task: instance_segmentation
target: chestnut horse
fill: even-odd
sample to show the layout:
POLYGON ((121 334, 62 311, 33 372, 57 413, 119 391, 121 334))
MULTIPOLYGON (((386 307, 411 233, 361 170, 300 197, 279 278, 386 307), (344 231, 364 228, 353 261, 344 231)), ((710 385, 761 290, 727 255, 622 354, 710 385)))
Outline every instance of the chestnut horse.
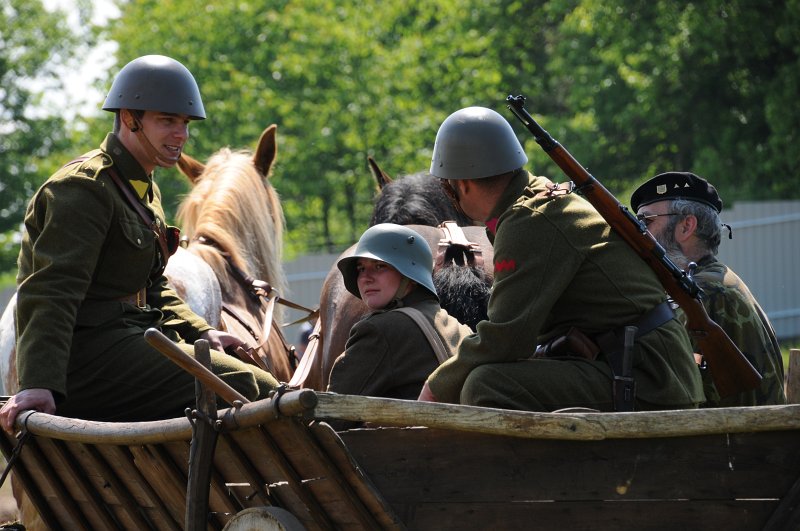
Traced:
POLYGON ((271 372, 280 381, 288 381, 294 372, 295 362, 293 350, 286 341, 277 322, 282 313, 275 304, 286 289, 287 283, 282 263, 282 245, 284 217, 278 194, 268 179, 276 156, 276 125, 270 125, 261 135, 255 153, 221 148, 203 164, 183 153, 178 164, 180 170, 194 185, 179 207, 177 217, 183 232, 182 239, 188 252, 178 253, 170 259, 166 273, 179 295, 188 302, 195 312, 205 316, 213 326, 246 340, 249 348, 232 353, 271 372), (211 268, 216 282, 204 281, 198 274, 186 274, 186 267, 197 267, 197 257, 211 268), (217 291, 222 299, 217 302, 217 291))
MULTIPOLYGON (((379 192, 376 200, 370 225, 387 222, 407 225, 426 239, 435 257, 433 280, 443 308, 460 321, 474 328, 478 321, 486 319, 486 307, 493 276, 493 249, 482 227, 469 226, 470 220, 454 208, 436 179, 424 171, 394 180, 388 175, 370 158, 369 164, 379 192), (460 227, 466 239, 453 238, 451 232, 437 227, 441 223, 452 220, 460 227)), ((370 311, 365 304, 346 290, 339 269, 334 265, 326 276, 320 296, 319 319, 310 344, 290 385, 322 390, 327 388, 329 374, 335 360, 343 351, 352 325, 370 311)), ((355 244, 341 254, 338 259, 351 255, 355 249, 355 244)))

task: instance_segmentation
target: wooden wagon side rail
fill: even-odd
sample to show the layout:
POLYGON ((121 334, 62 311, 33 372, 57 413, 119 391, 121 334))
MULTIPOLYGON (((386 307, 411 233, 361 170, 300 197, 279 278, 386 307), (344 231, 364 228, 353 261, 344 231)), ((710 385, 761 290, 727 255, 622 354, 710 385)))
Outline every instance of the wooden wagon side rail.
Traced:
POLYGON ((390 426, 421 426, 467 432, 535 439, 590 440, 666 437, 790 430, 800 429, 800 404, 773 406, 616 413, 576 412, 546 413, 526 412, 458 405, 398 400, 381 398, 317 393, 317 403, 313 415, 320 419, 335 419, 390 426))
MULTIPOLYGON (((219 425, 186 418, 136 423, 105 423, 63 418, 34 412, 22 413, 18 425, 31 434, 13 470, 51 529, 153 529, 157 530, 222 529, 238 516, 266 505, 287 510, 306 529, 438 529, 521 528, 534 522, 541 529, 615 529, 623 525, 652 529, 692 528, 693 521, 729 529, 789 529, 800 525, 800 405, 625 413, 535 413, 342 395, 301 390, 218 412, 219 425), (326 419, 367 422, 370 427, 336 433, 325 423, 326 419), (199 430, 213 425, 220 429, 209 452, 201 452, 199 430), (207 502, 187 508, 187 493, 207 492, 207 502), (190 453, 207 456, 190 466, 190 453)), ((18 441, 3 432, 0 445, 8 458, 18 441)))

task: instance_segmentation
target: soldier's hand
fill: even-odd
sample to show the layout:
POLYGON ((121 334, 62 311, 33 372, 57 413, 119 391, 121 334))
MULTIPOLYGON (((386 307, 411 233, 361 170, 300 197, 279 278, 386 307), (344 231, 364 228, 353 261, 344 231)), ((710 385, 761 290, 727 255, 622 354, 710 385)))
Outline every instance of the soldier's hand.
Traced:
POLYGON ((213 329, 204 332, 201 336, 201 338, 207 340, 209 343, 210 348, 222 352, 229 348, 233 351, 238 347, 246 348, 247 346, 242 340, 235 336, 225 332, 213 329))
POLYGON ((438 402, 435 396, 430 389, 427 380, 424 384, 419 396, 417 400, 419 401, 438 402))
POLYGON ((34 410, 44 412, 50 414, 54 414, 56 410, 55 401, 52 393, 49 389, 39 388, 32 388, 23 390, 12 396, 4 406, 0 410, 0 424, 4 430, 10 433, 14 433, 14 423, 19 413, 25 410, 34 410))

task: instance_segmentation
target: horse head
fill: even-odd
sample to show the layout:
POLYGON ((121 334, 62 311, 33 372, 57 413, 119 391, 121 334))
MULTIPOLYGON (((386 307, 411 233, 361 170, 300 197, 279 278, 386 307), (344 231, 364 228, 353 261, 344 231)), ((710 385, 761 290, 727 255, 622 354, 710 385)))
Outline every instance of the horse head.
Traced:
POLYGON ((471 220, 455 208, 444 192, 437 179, 427 172, 423 171, 395 179, 381 169, 371 156, 368 160, 371 172, 376 182, 378 193, 375 200, 370 226, 386 222, 404 225, 421 225, 436 226, 446 221, 455 221, 460 227, 472 224, 471 220))
MULTIPOLYGON (((271 170, 277 155, 276 125, 271 125, 262 132, 255 151, 221 148, 204 164, 184 153, 177 166, 193 186, 178 208, 177 219, 181 225, 187 250, 209 265, 219 283, 222 301, 222 327, 244 339, 252 335, 251 345, 257 345, 269 338, 263 349, 269 352, 269 360, 254 361, 270 370, 280 380, 286 381, 291 375, 291 365, 284 353, 288 348, 279 328, 264 320, 271 321, 272 306, 265 308, 263 299, 259 294, 273 296, 283 294, 288 286, 282 262, 284 216, 278 193, 270 182, 271 170)), ((280 310, 274 309, 275 320, 280 320, 280 310)))

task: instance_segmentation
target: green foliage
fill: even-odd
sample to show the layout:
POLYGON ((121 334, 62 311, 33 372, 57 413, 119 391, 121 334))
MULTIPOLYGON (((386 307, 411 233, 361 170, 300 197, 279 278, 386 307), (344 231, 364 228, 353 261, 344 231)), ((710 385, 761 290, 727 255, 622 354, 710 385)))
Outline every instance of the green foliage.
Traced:
MULTIPOLYGON (((55 68, 67 64, 80 44, 90 41, 92 32, 82 34, 73 31, 63 23, 64 14, 47 12, 39 0, 0 0, 0 25, 3 29, 0 38, 0 198, 0 271, 14 270, 16 262, 18 232, 28 199, 52 168, 52 155, 66 146, 66 125, 62 117, 51 114, 41 107, 44 92, 63 88, 55 68)), ((86 1, 77 4, 85 9, 86 1)))
MULTIPOLYGON (((319 250, 337 251, 355 241, 366 226, 375 189, 365 161, 370 154, 391 174, 399 175, 428 169, 437 127, 448 114, 467 105, 489 106, 508 117, 525 143, 533 172, 564 178, 504 107, 507 94, 525 94, 532 114, 625 203, 636 184, 661 170, 690 169, 714 181, 729 204, 735 200, 800 197, 792 176, 798 165, 798 108, 794 103, 800 88, 800 0, 771 1, 769 9, 749 0, 709 0, 702 3, 666 0, 392 0, 380 2, 257 0, 203 3, 180 0, 132 0, 121 4, 121 18, 107 28, 107 37, 118 43, 117 66, 146 53, 170 54, 188 66, 198 80, 209 119, 193 125, 186 152, 202 160, 221 147, 252 148, 265 126, 278 123, 279 156, 272 180, 283 198, 288 230, 286 256, 319 250)), ((48 137, 72 141, 75 153, 95 146, 110 127, 108 115, 85 122, 81 131, 55 132, 48 137)), ((157 174, 171 215, 187 185, 174 169, 157 174)), ((27 197, 44 174, 43 167, 19 177, 18 197, 27 197)), ((19 223, 19 200, 10 211, 3 200, 9 228, 19 223)), ((42 41, 44 55, 62 46, 61 41, 42 41)), ((36 153, 29 139, 17 153, 36 153)), ((105 87, 119 68, 108 71, 105 87)), ((44 126, 29 138, 43 136, 44 126)))

